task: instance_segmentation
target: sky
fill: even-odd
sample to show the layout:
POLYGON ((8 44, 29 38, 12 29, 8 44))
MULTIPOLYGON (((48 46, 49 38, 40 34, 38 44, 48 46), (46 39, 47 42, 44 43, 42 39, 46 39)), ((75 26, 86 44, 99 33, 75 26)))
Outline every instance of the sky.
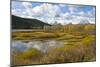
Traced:
POLYGON ((95 6, 83 5, 79 5, 65 4, 61 4, 47 3, 31 2, 24 2, 16 1, 12 1, 11 8, 11 14, 14 15, 24 18, 28 18, 37 19, 42 21, 46 23, 50 23, 51 24, 57 22, 63 24, 74 23, 72 24, 83 23, 87 22, 92 23, 94 24, 95 22, 95 6))

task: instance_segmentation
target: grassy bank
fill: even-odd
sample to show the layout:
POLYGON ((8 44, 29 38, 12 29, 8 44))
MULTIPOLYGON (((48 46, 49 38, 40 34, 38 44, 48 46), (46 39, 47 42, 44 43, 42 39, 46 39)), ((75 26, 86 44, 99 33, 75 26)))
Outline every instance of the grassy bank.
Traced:
POLYGON ((15 32, 13 33, 12 34, 12 39, 15 40, 29 40, 36 39, 40 40, 53 39, 61 41, 63 41, 64 45, 64 47, 58 48, 51 50, 46 54, 42 53, 42 52, 32 48, 32 49, 25 52, 24 53, 16 52, 12 55, 13 65, 18 65, 33 64, 37 64, 52 63, 59 63, 68 62, 66 63, 71 62, 78 62, 91 61, 95 61, 96 56, 95 53, 96 55, 95 50, 96 49, 95 46, 96 46, 95 41, 95 35, 93 34, 89 35, 91 34, 87 35, 89 34, 80 35, 82 34, 76 35, 68 33, 56 33, 40 32, 15 32), (17 59, 18 58, 20 59, 17 59))
POLYGON ((71 30, 68 30, 64 32, 56 31, 58 32, 31 32, 33 31, 29 32, 26 31, 22 32, 12 32, 12 40, 20 40, 24 41, 25 39, 25 41, 36 40, 43 40, 52 39, 56 40, 61 41, 63 42, 64 46, 60 48, 56 48, 51 50, 46 54, 45 54, 38 50, 33 48, 28 50, 24 52, 19 52, 15 51, 12 55, 12 65, 19 65, 34 64, 41 64, 56 63, 63 63, 67 62, 65 63, 74 62, 95 61, 96 59, 96 42, 95 27, 94 25, 87 25, 89 26, 84 26, 84 30, 82 27, 80 31, 80 28, 75 29, 75 27, 71 27, 71 30))

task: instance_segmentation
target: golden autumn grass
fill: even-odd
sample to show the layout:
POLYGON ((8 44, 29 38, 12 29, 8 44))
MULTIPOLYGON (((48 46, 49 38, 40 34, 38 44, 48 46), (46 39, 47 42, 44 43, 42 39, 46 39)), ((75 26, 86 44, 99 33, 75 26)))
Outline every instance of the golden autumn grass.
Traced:
POLYGON ((93 26, 92 28, 88 27, 84 27, 86 28, 85 32, 71 32, 73 31, 69 32, 52 32, 54 33, 46 32, 13 32, 12 35, 12 39, 15 40, 30 40, 35 39, 42 40, 51 39, 58 40, 63 42, 64 46, 60 48, 56 48, 52 50, 51 50, 46 54, 45 54, 40 51, 33 48, 28 50, 28 51, 23 52, 25 53, 16 52, 12 54, 12 65, 20 65, 35 64, 45 64, 58 63, 62 63, 77 62, 93 61, 97 60, 96 59, 96 42, 95 44, 96 40, 95 41, 96 37, 94 33, 88 32, 86 31, 92 30, 90 29, 94 30, 93 26))

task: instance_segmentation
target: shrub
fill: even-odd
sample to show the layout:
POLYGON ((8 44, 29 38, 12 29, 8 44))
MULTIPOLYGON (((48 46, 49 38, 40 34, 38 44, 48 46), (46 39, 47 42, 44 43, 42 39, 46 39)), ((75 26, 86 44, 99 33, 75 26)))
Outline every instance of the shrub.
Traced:
POLYGON ((12 54, 12 62, 11 60, 12 65, 20 65, 31 64, 36 63, 34 62, 40 59, 40 56, 41 58, 43 54, 39 51, 33 48, 28 50, 27 50, 24 52, 20 53, 16 53, 12 54))
POLYGON ((53 50, 49 51, 49 53, 43 57, 40 61, 40 63, 44 64, 45 63, 61 63, 68 62, 66 63, 71 62, 77 62, 90 61, 94 61, 95 59, 95 53, 93 52, 93 48, 89 47, 91 46, 88 47, 84 45, 80 42, 81 43, 77 43, 73 45, 68 45, 70 46, 65 45, 64 47, 60 48, 56 48, 53 50))
POLYGON ((90 35, 90 36, 85 37, 82 41, 83 44, 89 46, 87 45, 92 45, 93 42, 95 42, 95 36, 94 35, 90 35))
POLYGON ((37 50, 32 48, 33 49, 30 49, 26 51, 21 54, 21 57, 25 59, 34 59, 38 58, 43 54, 41 52, 37 50))

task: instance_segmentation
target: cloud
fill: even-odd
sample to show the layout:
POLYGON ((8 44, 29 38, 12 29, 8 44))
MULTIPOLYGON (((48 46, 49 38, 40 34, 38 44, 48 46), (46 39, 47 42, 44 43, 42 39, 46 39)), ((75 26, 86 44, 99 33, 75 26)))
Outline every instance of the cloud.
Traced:
POLYGON ((72 5, 69 5, 69 10, 72 15, 76 9, 76 7, 72 5))
POLYGON ((11 10, 13 15, 22 16, 26 16, 26 10, 22 4, 21 2, 13 1, 12 2, 12 7, 11 5, 12 10, 11 10))
POLYGON ((25 8, 25 9, 29 16, 32 16, 33 15, 32 10, 32 4, 29 2, 22 2, 22 4, 25 8))
POLYGON ((81 5, 68 5, 68 8, 71 14, 76 13, 74 12, 79 11, 83 9, 83 6, 81 5))
POLYGON ((59 7, 56 5, 45 3, 46 4, 42 4, 33 8, 33 12, 34 16, 45 16, 51 18, 57 16, 59 16, 60 11, 61 12, 59 7))
POLYGON ((34 3, 30 2, 20 2, 12 1, 12 14, 15 15, 26 18, 33 18, 38 19, 47 23, 52 23, 56 22, 64 24, 67 24, 71 22, 75 24, 79 23, 83 20, 87 20, 91 23, 94 23, 95 21, 95 10, 94 6, 91 10, 84 10, 84 6, 77 5, 73 5, 59 4, 42 3, 38 4, 40 5, 35 5, 34 7, 34 3), (64 11, 66 12, 63 12, 64 11))
POLYGON ((12 14, 18 16, 23 17, 32 16, 32 4, 29 2, 22 2, 16 1, 12 1, 12 14))
POLYGON ((25 6, 27 8, 32 8, 32 4, 29 2, 22 2, 23 6, 25 6))
POLYGON ((59 4, 60 7, 66 7, 66 4, 59 4))

